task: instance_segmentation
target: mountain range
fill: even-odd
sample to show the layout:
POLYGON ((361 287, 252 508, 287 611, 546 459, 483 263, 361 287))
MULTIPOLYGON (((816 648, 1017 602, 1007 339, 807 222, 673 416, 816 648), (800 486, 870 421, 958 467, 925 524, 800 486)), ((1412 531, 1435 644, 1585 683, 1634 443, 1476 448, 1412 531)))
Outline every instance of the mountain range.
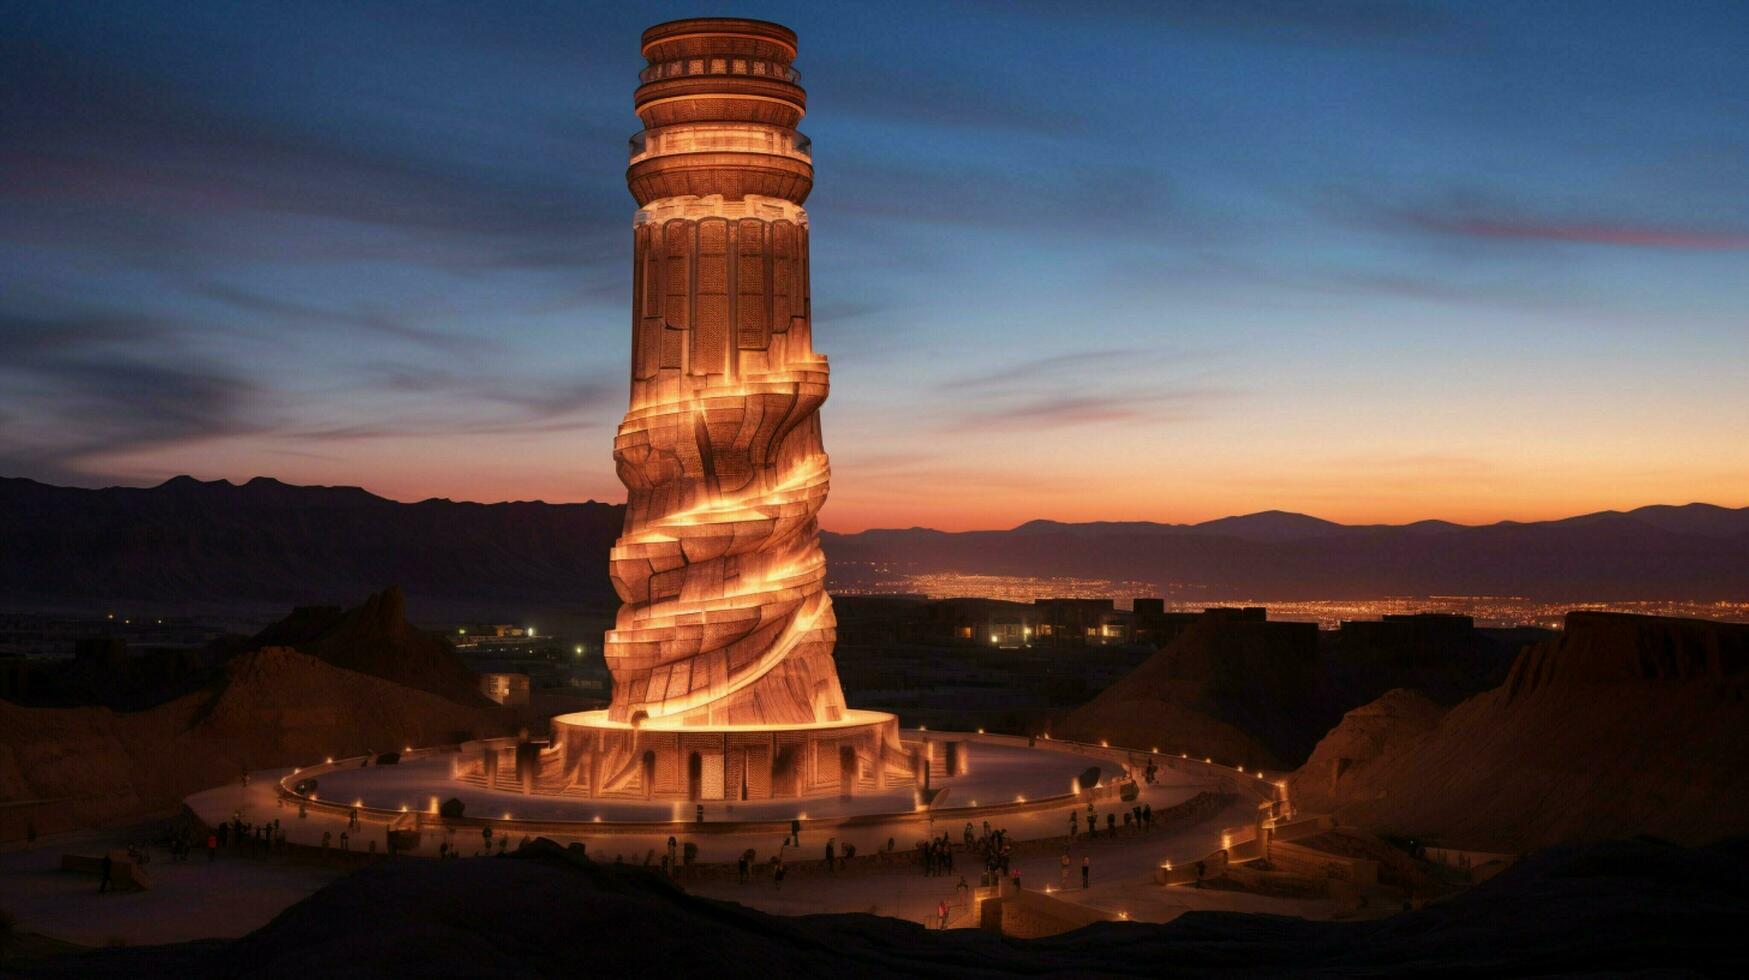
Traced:
POLYGON ((1282 600, 1360 598, 1394 595, 1504 595, 1551 599, 1740 599, 1749 596, 1749 508, 1732 509, 1695 503, 1594 513, 1560 520, 1468 526, 1433 520, 1401 525, 1344 525, 1301 514, 1271 511, 1186 525, 1143 522, 1064 523, 1035 520, 1006 531, 944 532, 920 528, 823 535, 837 588, 865 588, 878 577, 947 572, 1009 576, 1063 576, 1151 584, 1157 592, 1282 600))
MULTIPOLYGON (((623 523, 623 505, 599 503, 391 501, 355 487, 294 486, 261 476, 240 485, 181 476, 151 488, 66 489, 18 477, 0 480, 0 608, 93 608, 122 599, 166 606, 251 607, 278 611, 289 605, 332 604, 399 584, 416 616, 482 615, 484 611, 612 605, 606 557, 623 523)), ((1555 521, 1468 526, 1432 521, 1403 525, 1344 525, 1278 510, 1194 524, 1029 522, 1012 529, 950 533, 920 528, 822 535, 834 588, 864 588, 875 574, 943 572, 1028 576, 1068 576, 1146 583, 1175 594, 1278 599, 1460 594, 1563 599, 1749 599, 1749 510, 1692 504, 1597 513, 1555 521)))

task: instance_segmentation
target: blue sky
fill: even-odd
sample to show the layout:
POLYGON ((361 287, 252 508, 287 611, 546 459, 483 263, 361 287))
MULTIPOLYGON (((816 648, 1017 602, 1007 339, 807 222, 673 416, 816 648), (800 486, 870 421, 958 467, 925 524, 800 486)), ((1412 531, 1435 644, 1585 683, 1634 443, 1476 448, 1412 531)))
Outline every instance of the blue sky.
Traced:
POLYGON ((724 13, 777 20, 798 30, 817 171, 811 213, 817 341, 835 367, 825 432, 836 470, 826 526, 1002 527, 1032 518, 1197 520, 1279 506, 1349 521, 1529 519, 1655 502, 1749 503, 1749 3, 1294 3, 1287 0, 961 4, 0 3, 0 473, 82 485, 150 484, 171 475, 357 484, 398 499, 622 499, 608 453, 627 390, 630 198, 622 181, 641 28, 670 17, 724 13))

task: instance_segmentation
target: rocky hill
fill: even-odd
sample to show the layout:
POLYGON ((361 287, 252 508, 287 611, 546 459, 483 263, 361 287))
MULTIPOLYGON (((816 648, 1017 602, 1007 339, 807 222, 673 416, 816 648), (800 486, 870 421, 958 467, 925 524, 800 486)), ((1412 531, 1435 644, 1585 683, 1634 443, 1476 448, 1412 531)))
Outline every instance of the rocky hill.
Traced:
POLYGON ((243 648, 291 647, 341 668, 367 674, 405 686, 434 693, 461 704, 482 707, 490 703, 479 691, 477 676, 463 663, 447 640, 411 625, 405 617, 405 599, 397 586, 369 596, 362 605, 348 610, 337 607, 300 607, 285 619, 269 626, 245 643, 243 648))
POLYGON ((1693 970, 1704 974, 1739 975, 1749 964, 1740 936, 1749 925, 1749 856, 1741 845, 1692 850, 1646 841, 1555 850, 1523 861, 1468 893, 1414 911, 1366 922, 1315 922, 1280 916, 1190 911, 1167 924, 1103 923, 1043 940, 1013 941, 976 930, 930 931, 914 923, 870 915, 777 916, 687 895, 651 871, 575 861, 543 840, 510 857, 443 862, 408 858, 382 862, 338 880, 242 939, 157 947, 113 948, 5 964, 22 977, 303 977, 312 974, 367 977, 450 976, 700 975, 723 978, 852 977, 1140 976, 1355 976, 1359 975, 1530 976, 1693 970))
POLYGON ((119 821, 177 809, 187 794, 239 778, 245 769, 296 765, 328 756, 397 749, 407 744, 431 744, 507 730, 511 722, 503 709, 463 706, 440 696, 341 668, 285 647, 274 647, 236 656, 224 666, 222 678, 213 687, 143 711, 121 713, 103 707, 31 708, 0 701, 0 800, 43 801, 40 805, 0 808, 0 839, 22 838, 26 819, 34 820, 40 832, 119 821))
POLYGON ((261 477, 240 485, 178 477, 156 487, 90 490, 51 486, 24 479, 0 477, 0 595, 8 608, 53 607, 101 608, 105 603, 130 601, 168 607, 271 609, 327 603, 399 583, 425 616, 456 609, 459 616, 494 608, 556 607, 613 597, 605 557, 623 522, 622 505, 521 502, 484 505, 433 499, 405 505, 351 487, 292 486, 261 477))
POLYGON ((1324 738, 1290 786, 1303 808, 1328 811, 1376 830, 1480 849, 1516 851, 1557 842, 1649 834, 1681 842, 1706 842, 1749 831, 1749 625, 1576 611, 1558 637, 1525 649, 1502 684, 1445 711, 1398 692, 1350 713, 1324 738))
POLYGON ((1066 736, 1201 755, 1254 768, 1280 769, 1297 767, 1345 712, 1397 686, 1412 687, 1437 702, 1452 703, 1499 683, 1522 642, 1541 631, 1477 630, 1458 617, 1417 617, 1406 620, 1352 624, 1336 631, 1319 631, 1314 624, 1250 619, 1219 610, 1206 613, 1131 673, 1067 716, 1055 731, 1066 736))

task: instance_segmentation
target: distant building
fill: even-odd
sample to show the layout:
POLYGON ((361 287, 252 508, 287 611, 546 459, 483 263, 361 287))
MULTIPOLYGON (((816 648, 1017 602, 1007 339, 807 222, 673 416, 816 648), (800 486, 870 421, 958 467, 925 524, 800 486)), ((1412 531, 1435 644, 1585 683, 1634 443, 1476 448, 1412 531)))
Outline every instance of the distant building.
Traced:
POLYGON ((900 624, 899 633, 906 642, 993 646, 1005 649, 1016 649, 1030 644, 1035 628, 1034 608, 1023 603, 981 598, 954 598, 925 603, 921 608, 922 616, 900 624))
POLYGON ((1096 646, 1126 644, 1134 640, 1136 617, 1133 612, 1117 610, 1112 599, 1058 598, 1035 600, 1034 607, 1038 619, 1036 634, 1042 644, 1058 646, 1096 646))
POLYGON ((527 674, 515 673, 485 673, 479 675, 481 692, 496 703, 507 706, 528 705, 530 698, 530 682, 527 674))

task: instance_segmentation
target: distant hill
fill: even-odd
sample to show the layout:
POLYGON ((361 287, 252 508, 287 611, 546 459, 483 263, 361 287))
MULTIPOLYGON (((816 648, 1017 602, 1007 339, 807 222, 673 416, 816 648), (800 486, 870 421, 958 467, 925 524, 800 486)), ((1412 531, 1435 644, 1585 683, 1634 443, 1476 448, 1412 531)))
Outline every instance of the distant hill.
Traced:
POLYGON ((93 606, 111 600, 283 609, 289 606, 332 604, 398 584, 421 611, 462 607, 524 609, 613 599, 605 558, 623 523, 623 506, 610 504, 464 503, 434 499, 409 504, 387 500, 355 487, 294 486, 261 477, 240 485, 178 477, 153 488, 74 489, 0 477, 0 608, 93 606))
POLYGON ((1050 575, 1151 583, 1179 594, 1268 599, 1353 598, 1387 595, 1508 595, 1550 599, 1749 599, 1749 510, 1690 504, 1603 512, 1554 521, 1466 526, 1430 520, 1407 525, 1343 525, 1303 515, 1274 511, 1185 525, 1136 522, 1062 523, 1036 520, 1006 531, 943 532, 918 528, 823 535, 836 588, 871 585, 867 568, 879 565, 888 579, 894 572, 1032 576, 1050 575))
MULTIPOLYGON (((168 605, 243 606, 274 614, 289 606, 332 604, 399 584, 416 618, 613 603, 606 556, 623 523, 623 504, 395 502, 354 487, 293 486, 263 477, 242 484, 178 477, 153 488, 66 489, 15 477, 0 480, 0 608, 98 607, 122 599, 168 605)), ((1443 594, 1503 594, 1552 599, 1749 599, 1749 510, 1690 504, 1598 513, 1556 521, 1467 527, 1432 520, 1401 526, 1356 526, 1276 510, 1189 525, 1136 522, 1064 523, 1039 520, 1008 530, 951 533, 919 528, 822 535, 834 588, 865 586, 869 562, 906 572, 1078 577, 1144 582, 1190 597, 1284 599, 1443 594)))

